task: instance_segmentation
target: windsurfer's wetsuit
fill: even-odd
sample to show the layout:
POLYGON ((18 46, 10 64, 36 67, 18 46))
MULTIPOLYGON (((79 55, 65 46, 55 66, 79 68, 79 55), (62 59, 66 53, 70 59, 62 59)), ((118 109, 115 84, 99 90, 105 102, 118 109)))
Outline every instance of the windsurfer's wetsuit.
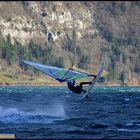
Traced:
MULTIPOLYGON (((75 80, 70 80, 72 81, 68 81, 67 84, 69 89, 73 92, 77 94, 79 94, 83 92, 85 93, 87 92, 83 89, 83 85, 88 84, 90 84, 88 85, 92 84, 91 80, 90 82, 81 82, 79 85, 75 86, 74 87, 75 83, 75 80)), ((96 79, 96 75, 91 75, 94 77, 94 81, 96 79)), ((72 69, 73 71, 73 68, 70 68, 68 71, 72 69)))
MULTIPOLYGON (((83 85, 88 84, 90 84, 88 85, 92 84, 91 80, 90 82, 81 82, 79 85, 75 86, 73 85, 75 85, 75 81, 73 80, 67 82, 68 88, 72 91, 77 94, 80 94, 82 92, 86 93, 87 92, 83 89, 83 85)), ((96 78, 96 77, 95 76, 95 78, 96 78)))

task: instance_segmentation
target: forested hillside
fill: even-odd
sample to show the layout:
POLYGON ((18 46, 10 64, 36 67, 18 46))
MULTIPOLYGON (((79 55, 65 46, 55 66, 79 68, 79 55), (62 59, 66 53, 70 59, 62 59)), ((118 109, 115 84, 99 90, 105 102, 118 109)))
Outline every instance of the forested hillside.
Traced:
MULTIPOLYGON (((25 80, 34 81, 38 77, 43 75, 41 73, 28 66, 19 64, 16 58, 20 57, 25 59, 34 61, 40 63, 59 67, 68 68, 73 64, 77 67, 90 73, 95 73, 92 68, 98 67, 104 60, 105 64, 105 68, 108 73, 106 77, 100 79, 100 84, 105 85, 121 85, 126 83, 128 85, 140 85, 140 25, 140 2, 138 1, 86 1, 52 1, 25 1, 7 2, 1 1, 0 4, 0 82, 10 83, 12 81, 16 81, 21 83, 25 80), (28 76, 20 76, 20 74, 28 76)), ((47 77, 45 81, 49 81, 49 77, 47 77)), ((43 81, 38 79, 38 83, 43 81)))

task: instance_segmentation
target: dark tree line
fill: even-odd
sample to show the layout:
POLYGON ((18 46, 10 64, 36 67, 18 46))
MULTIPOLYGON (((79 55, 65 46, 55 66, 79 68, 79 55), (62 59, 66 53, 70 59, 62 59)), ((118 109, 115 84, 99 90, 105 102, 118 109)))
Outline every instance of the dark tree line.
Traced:
MULTIPOLYGON (((56 66, 59 67, 64 67, 64 62, 63 57, 60 56, 56 57, 52 52, 52 47, 48 46, 41 46, 37 44, 36 44, 31 40, 27 46, 26 47, 22 45, 22 44, 17 41, 16 40, 14 44, 11 43, 11 39, 9 34, 7 37, 7 40, 1 39, 0 42, 0 55, 1 59, 6 59, 7 62, 9 66, 15 63, 16 63, 16 58, 22 58, 28 60, 35 61, 39 63, 50 65, 56 66)), ((31 68, 29 66, 21 65, 22 64, 19 65, 22 69, 27 70, 31 68)))

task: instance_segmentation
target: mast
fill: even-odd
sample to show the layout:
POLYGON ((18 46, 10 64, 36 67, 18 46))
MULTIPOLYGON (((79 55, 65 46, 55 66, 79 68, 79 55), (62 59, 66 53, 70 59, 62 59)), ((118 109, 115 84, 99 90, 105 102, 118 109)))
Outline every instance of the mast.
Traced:
POLYGON ((76 54, 76 31, 75 22, 75 18, 74 13, 72 17, 73 17, 73 22, 72 26, 73 24, 72 31, 72 47, 74 50, 73 64, 74 65, 76 65, 76 57, 77 59, 76 54))

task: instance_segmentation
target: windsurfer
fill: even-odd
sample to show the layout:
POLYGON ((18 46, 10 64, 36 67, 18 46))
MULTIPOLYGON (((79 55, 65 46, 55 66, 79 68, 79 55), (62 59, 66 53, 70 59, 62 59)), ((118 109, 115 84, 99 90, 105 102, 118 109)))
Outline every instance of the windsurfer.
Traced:
MULTIPOLYGON (((75 80, 72 80, 67 82, 68 88, 72 91, 77 94, 79 94, 83 92, 85 93, 87 92, 83 89, 83 85, 88 84, 88 85, 92 84, 91 80, 90 82, 81 82, 79 85, 75 86, 75 80)), ((94 81, 96 79, 96 75, 94 75, 94 81)))

